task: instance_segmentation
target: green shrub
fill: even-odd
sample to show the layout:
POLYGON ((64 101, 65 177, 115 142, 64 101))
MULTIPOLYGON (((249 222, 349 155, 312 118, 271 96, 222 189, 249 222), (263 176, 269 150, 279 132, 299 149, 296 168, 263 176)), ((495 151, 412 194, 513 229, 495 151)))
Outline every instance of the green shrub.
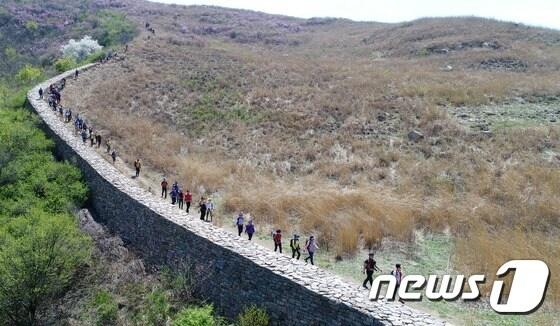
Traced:
POLYGON ((270 321, 269 322, 269 317, 266 311, 255 306, 250 306, 244 310, 241 314, 239 314, 237 322, 237 326, 268 326, 270 321))
POLYGON ((113 324, 116 322, 118 315, 118 306, 116 301, 111 293, 105 290, 101 290, 97 292, 92 301, 92 305, 95 311, 95 321, 96 325, 103 326, 113 324))
POLYGON ((144 309, 145 311, 143 320, 149 325, 164 325, 170 316, 171 306, 166 295, 164 291, 160 290, 155 290, 147 296, 146 304, 144 309))
POLYGON ((106 52, 102 50, 98 51, 97 51, 91 54, 81 63, 86 64, 97 62, 99 61, 106 56, 106 52))
POLYGON ((96 37, 102 46, 108 46, 127 43, 132 40, 136 33, 135 25, 127 19, 125 14, 108 11, 104 11, 98 14, 98 21, 101 31, 96 37))
POLYGON ((173 323, 174 326, 214 326, 218 324, 218 322, 215 318, 213 314, 213 305, 207 305, 200 307, 191 307, 185 308, 178 313, 173 323))
POLYGON ((58 72, 63 72, 68 71, 76 67, 78 65, 77 64, 76 60, 72 57, 65 57, 58 59, 55 63, 55 67, 58 72))
POLYGON ((39 25, 36 21, 30 20, 25 23, 25 27, 28 31, 33 32, 37 31, 39 27, 39 25))
POLYGON ((4 50, 4 54, 8 60, 13 60, 17 58, 18 54, 17 50, 15 48, 11 47, 6 47, 4 50))
POLYGON ((53 144, 39 129, 35 127, 36 120, 31 113, 21 110, 0 110, 0 215, 15 217, 21 215, 25 215, 34 208, 47 212, 59 214, 67 212, 71 209, 82 205, 86 198, 87 189, 81 178, 81 173, 77 168, 66 163, 56 162, 52 154, 53 144))
POLYGON ((15 77, 17 81, 27 84, 32 82, 36 82, 42 78, 43 74, 40 68, 37 68, 30 65, 26 65, 18 71, 15 77))

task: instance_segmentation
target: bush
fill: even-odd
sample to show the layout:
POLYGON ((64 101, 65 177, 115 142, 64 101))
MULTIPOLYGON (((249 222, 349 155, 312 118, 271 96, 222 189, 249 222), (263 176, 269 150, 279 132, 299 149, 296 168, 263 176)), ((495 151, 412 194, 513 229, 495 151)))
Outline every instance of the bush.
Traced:
POLYGON ((86 64, 97 62, 99 61, 106 56, 106 54, 102 49, 91 54, 81 63, 86 64))
POLYGON ((213 315, 213 305, 207 305, 200 307, 193 307, 185 308, 178 313, 173 323, 174 326, 214 326, 219 323, 217 321, 213 315))
POLYGON ((118 306, 116 301, 111 293, 106 290, 102 290, 97 292, 92 301, 92 305, 95 311, 95 321, 96 325, 103 326, 115 323, 117 319, 118 315, 118 306))
POLYGON ((156 290, 148 295, 146 305, 144 309, 145 313, 143 317, 144 321, 149 325, 165 325, 167 321, 170 316, 171 306, 166 295, 164 291, 160 290, 156 290))
POLYGON ((63 72, 68 71, 76 67, 77 63, 74 57, 69 56, 58 59, 55 63, 55 67, 58 72, 63 72))
POLYGON ((105 46, 108 46, 127 43, 132 40, 136 33, 136 29, 132 22, 129 21, 124 14, 107 11, 103 11, 98 15, 101 32, 98 36, 100 43, 105 46))
POLYGON ((266 311, 255 306, 250 306, 243 311, 238 317, 237 326, 268 326, 270 322, 269 317, 266 311))
POLYGON ((40 68, 37 68, 30 65, 26 65, 18 71, 15 77, 17 81, 27 84, 33 82, 35 82, 42 78, 43 74, 40 68))
POLYGON ((85 59, 90 55, 99 51, 103 48, 97 41, 86 35, 82 39, 78 41, 71 39, 66 45, 62 46, 61 50, 65 57, 71 57, 78 61, 81 61, 85 59))
POLYGON ((30 20, 25 23, 25 27, 28 31, 33 32, 37 31, 39 27, 39 25, 36 21, 30 20))

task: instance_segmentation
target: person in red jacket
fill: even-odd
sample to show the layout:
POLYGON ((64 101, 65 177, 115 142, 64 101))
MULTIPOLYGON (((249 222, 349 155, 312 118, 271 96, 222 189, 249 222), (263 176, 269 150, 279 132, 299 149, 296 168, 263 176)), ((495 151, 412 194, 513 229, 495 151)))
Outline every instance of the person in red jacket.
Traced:
POLYGON ((273 234, 274 245, 274 249, 275 253, 279 248, 279 252, 282 253, 282 249, 281 234, 281 230, 278 229, 274 235, 273 234))
POLYGON ((184 194, 184 201, 186 204, 186 212, 189 213, 190 205, 191 207, 192 197, 192 193, 188 189, 184 194))

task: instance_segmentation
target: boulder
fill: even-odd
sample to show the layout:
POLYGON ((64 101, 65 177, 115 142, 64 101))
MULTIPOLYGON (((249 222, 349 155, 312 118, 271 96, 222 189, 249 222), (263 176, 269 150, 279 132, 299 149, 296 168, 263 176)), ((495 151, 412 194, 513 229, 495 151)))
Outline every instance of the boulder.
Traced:
POLYGON ((421 132, 416 130, 413 130, 408 133, 408 137, 409 141, 412 141, 417 142, 423 139, 424 137, 424 136, 421 132))

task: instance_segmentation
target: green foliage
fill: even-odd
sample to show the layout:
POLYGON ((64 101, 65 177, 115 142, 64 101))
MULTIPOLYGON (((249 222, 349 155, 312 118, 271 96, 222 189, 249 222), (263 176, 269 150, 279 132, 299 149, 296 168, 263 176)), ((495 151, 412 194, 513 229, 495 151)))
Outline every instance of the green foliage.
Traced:
POLYGON ((81 179, 81 175, 78 169, 66 163, 60 163, 55 161, 51 153, 53 145, 35 125, 36 121, 31 113, 21 110, 11 111, 1 110, 0 115, 0 199, 0 215, 13 217, 27 214, 33 207, 52 213, 62 213, 82 204, 86 198, 87 190, 81 179))
POLYGON ((77 64, 76 60, 72 57, 65 57, 58 59, 55 63, 55 67, 58 72, 63 72, 76 68, 77 64))
POLYGON ((43 74, 41 69, 30 65, 26 65, 18 71, 15 77, 17 81, 18 81, 25 84, 29 84, 29 83, 38 81, 42 78, 43 74))
POLYGON ((251 306, 243 310, 245 311, 238 315, 237 326, 268 326, 270 322, 269 317, 266 311, 255 306, 251 306))
POLYGON ((175 272, 168 268, 163 268, 160 273, 161 282, 165 290, 169 293, 169 297, 173 304, 182 304, 189 303, 194 301, 194 292, 196 284, 196 279, 197 277, 194 265, 184 263, 181 267, 179 272, 175 272))
POLYGON ((201 307, 188 307, 180 311, 177 315, 173 323, 174 326, 215 326, 220 323, 216 319, 213 314, 213 305, 206 305, 201 307))
POLYGON ((76 270, 88 260, 91 246, 90 239, 80 232, 73 217, 68 214, 69 203, 78 204, 85 200, 86 190, 78 170, 66 164, 55 162, 51 152, 53 143, 35 126, 37 120, 31 113, 21 110, 0 110, 0 315, 5 317, 11 324, 34 325, 38 307, 64 292, 69 285, 76 270))
POLYGON ((35 322, 37 308, 46 301, 60 294, 70 283, 76 269, 81 265, 85 263, 89 256, 90 240, 80 232, 73 218, 67 214, 53 215, 34 209, 29 215, 13 219, 4 217, 4 222, 0 230, 0 285, 0 315, 7 316, 13 322, 32 326, 35 322))
POLYGON ((149 325, 165 325, 166 322, 171 315, 171 306, 168 299, 166 293, 162 290, 158 289, 150 293, 147 298, 146 303, 144 310, 145 312, 143 318, 145 323, 149 325))
POLYGON ((91 305, 95 311, 95 325, 102 326, 114 324, 116 322, 118 315, 118 306, 116 301, 111 293, 106 290, 99 290, 92 299, 91 305))
POLYGON ((18 54, 17 50, 14 48, 9 46, 4 49, 4 54, 8 60, 13 60, 17 58, 18 54))
POLYGON ((105 51, 101 50, 99 51, 97 51, 89 55, 81 64, 87 64, 97 62, 101 60, 106 55, 105 51))
POLYGON ((37 31, 39 27, 39 25, 36 21, 30 20, 25 23, 25 27, 28 31, 33 32, 37 31))
POLYGON ((103 11, 97 15, 99 24, 101 31, 96 37, 102 46, 109 46, 126 43, 132 40, 136 33, 135 25, 127 19, 125 14, 109 11, 103 11))

